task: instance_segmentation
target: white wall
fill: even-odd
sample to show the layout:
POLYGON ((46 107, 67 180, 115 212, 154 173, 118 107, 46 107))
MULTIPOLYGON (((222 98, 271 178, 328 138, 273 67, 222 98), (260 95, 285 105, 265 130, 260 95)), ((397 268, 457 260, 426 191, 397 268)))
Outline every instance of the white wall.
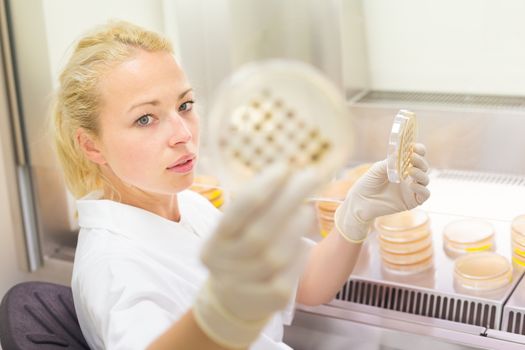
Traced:
MULTIPOLYGON (((368 59, 369 88, 379 90, 416 90, 420 91, 525 95, 525 23, 522 18, 525 11, 525 2, 521 0, 386 0, 361 0, 363 8, 363 21, 365 28, 366 51, 368 59)), ((351 81, 356 79, 348 69, 346 80, 351 81)), ((346 13, 345 17, 351 17, 354 13, 346 13)), ((355 0, 341 0, 349 3, 355 0)), ((348 27, 344 30, 353 30, 348 27)))

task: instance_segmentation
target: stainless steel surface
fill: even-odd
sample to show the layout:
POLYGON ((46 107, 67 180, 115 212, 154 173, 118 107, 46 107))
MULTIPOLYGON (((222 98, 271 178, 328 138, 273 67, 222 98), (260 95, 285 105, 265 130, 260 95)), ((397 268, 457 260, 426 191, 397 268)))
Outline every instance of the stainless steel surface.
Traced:
POLYGON ((413 91, 412 92, 394 91, 368 91, 360 95, 357 101, 359 104, 382 105, 389 105, 399 103, 419 104, 423 107, 427 106, 431 106, 435 108, 448 108, 453 107, 457 108, 480 109, 497 109, 515 111, 525 111, 525 96, 484 95, 441 93, 429 93, 413 91))
POLYGON ((25 194, 33 196, 23 200, 24 215, 26 224, 25 231, 27 249, 31 251, 30 270, 34 270, 41 265, 43 256, 54 256, 64 248, 76 246, 76 233, 70 222, 66 190, 52 147, 48 123, 48 113, 53 87, 46 34, 43 1, 13 1, 5 0, 9 10, 8 17, 13 59, 13 66, 19 115, 15 118, 19 124, 19 134, 15 135, 18 143, 23 142, 25 158, 19 165, 18 173, 22 176, 19 185, 25 194))
POLYGON ((439 169, 453 169, 510 174, 525 174, 525 158, 518 155, 519 151, 525 148, 525 139, 522 135, 525 125, 525 109, 482 108, 474 105, 460 107, 444 104, 421 103, 415 99, 408 99, 378 103, 349 102, 349 107, 355 117, 355 129, 356 141, 353 161, 369 162, 383 159, 387 151, 387 142, 392 120, 399 109, 409 109, 415 112, 418 118, 418 140, 427 146, 427 158, 432 166, 439 169))
POLYGON ((504 303, 523 274, 522 269, 514 269, 513 280, 508 287, 488 292, 475 292, 463 288, 454 282, 454 258, 448 257, 443 248, 442 233, 445 225, 454 220, 466 217, 482 218, 490 222, 496 230, 496 252, 504 256, 510 261, 510 220, 525 211, 525 207, 518 205, 525 196, 525 186, 519 184, 525 179, 513 178, 518 185, 505 184, 509 180, 501 176, 484 177, 483 174, 433 171, 430 188, 433 197, 422 207, 430 216, 434 253, 434 267, 430 270, 412 275, 399 275, 384 270, 378 254, 379 250, 376 238, 376 233, 372 233, 364 248, 358 264, 354 270, 350 281, 341 292, 334 304, 344 306, 344 300, 349 300, 370 305, 459 322, 486 326, 498 330, 504 303))
POLYGON ((30 178, 30 170, 27 161, 27 152, 22 131, 22 124, 20 118, 17 90, 14 71, 6 1, 2 0, 0 4, 0 29, 2 54, 0 64, 2 68, 1 79, 1 98, 0 117, 1 129, 0 138, 3 142, 5 174, 8 185, 10 204, 11 218, 14 225, 18 264, 21 270, 33 271, 41 264, 42 260, 38 234, 36 228, 36 218, 35 214, 33 188, 30 178))
MULTIPOLYGON (((525 338, 504 332, 492 332, 499 330, 502 321, 504 326, 501 330, 505 331, 506 320, 508 313, 504 306, 509 297, 509 306, 514 299, 517 305, 525 306, 523 292, 518 296, 512 293, 517 285, 516 292, 525 291, 525 282, 519 283, 523 275, 523 269, 514 267, 513 280, 507 287, 488 292, 476 292, 467 290, 455 284, 453 276, 453 258, 448 257, 443 249, 442 234, 443 227, 452 220, 468 217, 485 219, 495 226, 496 252, 504 256, 510 261, 511 254, 510 239, 510 223, 514 217, 525 212, 525 177, 475 172, 447 170, 433 170, 430 175, 431 179, 430 188, 432 195, 422 208, 429 214, 433 239, 434 259, 434 266, 431 270, 411 275, 400 275, 386 271, 382 266, 377 244, 376 233, 372 231, 349 281, 331 303, 317 308, 301 308, 331 318, 338 315, 341 310, 359 310, 363 313, 377 315, 381 320, 375 324, 383 328, 390 318, 420 325, 429 332, 439 329, 448 329, 455 332, 471 332, 473 325, 479 329, 484 329, 484 335, 492 337, 497 341, 503 339, 525 343, 525 338)), ((350 318, 356 322, 361 322, 358 318, 350 318)), ((406 331, 411 332, 410 326, 406 331)), ((525 314, 521 308, 521 315, 525 314)))
MULTIPOLYGON (((364 247, 359 261, 353 272, 350 280, 332 304, 344 308, 347 301, 355 302, 420 315, 451 320, 463 323, 479 325, 494 329, 499 329, 500 319, 504 303, 521 277, 522 271, 514 270, 512 283, 505 288, 487 292, 475 292, 464 289, 454 283, 454 260, 446 255, 443 249, 442 234, 443 227, 448 223, 463 217, 447 214, 429 213, 433 235, 434 265, 431 269, 411 275, 401 275, 387 271, 383 268, 379 255, 379 249, 375 231, 371 234, 364 247)), ((508 222, 491 221, 498 233, 497 252, 508 258, 510 254, 510 239, 503 234, 508 228, 508 222)))
POLYGON ((479 326, 463 325, 443 320, 434 320, 431 326, 426 322, 421 322, 422 316, 406 317, 392 316, 393 311, 376 309, 382 313, 375 313, 368 307, 362 305, 354 304, 348 309, 335 308, 329 305, 325 305, 313 308, 300 305, 296 313, 293 324, 289 327, 285 327, 284 341, 297 350, 336 349, 426 349, 430 350, 485 349, 522 349, 525 344, 525 337, 486 329, 479 326))
POLYGON ((508 332, 525 335, 525 280, 518 285, 516 289, 507 302, 504 308, 503 319, 501 330, 508 332))

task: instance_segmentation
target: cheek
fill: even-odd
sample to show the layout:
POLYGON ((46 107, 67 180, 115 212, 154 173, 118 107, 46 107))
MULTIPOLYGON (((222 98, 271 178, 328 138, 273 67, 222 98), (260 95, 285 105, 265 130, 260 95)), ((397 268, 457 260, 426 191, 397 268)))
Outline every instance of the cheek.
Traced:
POLYGON ((198 117, 196 117, 194 121, 190 124, 190 131, 192 134, 192 138, 195 144, 198 145, 200 140, 200 121, 198 117))
POLYGON ((132 180, 139 180, 146 176, 152 168, 150 165, 157 158, 150 155, 155 154, 155 145, 151 140, 138 142, 121 137, 119 142, 114 142, 109 153, 108 162, 111 167, 117 176, 129 182, 135 182, 132 180))

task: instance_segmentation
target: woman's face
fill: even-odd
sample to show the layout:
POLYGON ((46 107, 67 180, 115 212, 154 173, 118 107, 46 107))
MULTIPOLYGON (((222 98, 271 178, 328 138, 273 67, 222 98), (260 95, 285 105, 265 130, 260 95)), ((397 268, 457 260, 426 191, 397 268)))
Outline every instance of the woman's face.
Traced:
POLYGON ((100 90, 103 103, 101 107, 100 120, 99 148, 103 159, 102 165, 126 184, 131 185, 147 192, 161 194, 173 194, 190 186, 193 180, 193 173, 197 159, 199 135, 199 119, 194 107, 193 92, 184 73, 171 54, 166 52, 148 52, 141 50, 133 58, 115 67, 100 81, 100 90))

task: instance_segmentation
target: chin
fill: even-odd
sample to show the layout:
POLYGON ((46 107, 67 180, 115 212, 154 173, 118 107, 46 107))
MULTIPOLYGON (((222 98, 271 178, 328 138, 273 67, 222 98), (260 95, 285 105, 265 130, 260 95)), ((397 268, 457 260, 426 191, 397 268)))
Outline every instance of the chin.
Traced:
POLYGON ((189 188, 193 184, 194 178, 194 171, 190 173, 186 174, 177 180, 177 182, 173 184, 173 185, 175 192, 180 192, 185 190, 189 188))

